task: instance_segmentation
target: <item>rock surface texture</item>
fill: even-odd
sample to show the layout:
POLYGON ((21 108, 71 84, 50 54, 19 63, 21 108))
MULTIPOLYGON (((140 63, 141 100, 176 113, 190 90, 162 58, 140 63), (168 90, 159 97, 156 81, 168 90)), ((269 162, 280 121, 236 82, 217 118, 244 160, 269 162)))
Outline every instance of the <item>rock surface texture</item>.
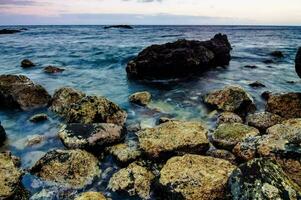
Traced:
POLYGON ((150 103, 151 99, 151 95, 150 93, 145 91, 146 92, 138 92, 133 94, 129 97, 129 101, 132 103, 137 104, 143 106, 145 106, 150 103))

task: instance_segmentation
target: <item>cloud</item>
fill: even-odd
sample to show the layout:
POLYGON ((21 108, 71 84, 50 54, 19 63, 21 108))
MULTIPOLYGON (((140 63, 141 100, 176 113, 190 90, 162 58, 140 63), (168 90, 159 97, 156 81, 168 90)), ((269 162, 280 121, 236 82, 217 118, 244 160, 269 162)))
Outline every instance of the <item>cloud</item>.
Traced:
POLYGON ((12 5, 23 6, 27 6, 36 4, 36 2, 35 1, 27 0, 0 0, 0 6, 7 5, 12 5))

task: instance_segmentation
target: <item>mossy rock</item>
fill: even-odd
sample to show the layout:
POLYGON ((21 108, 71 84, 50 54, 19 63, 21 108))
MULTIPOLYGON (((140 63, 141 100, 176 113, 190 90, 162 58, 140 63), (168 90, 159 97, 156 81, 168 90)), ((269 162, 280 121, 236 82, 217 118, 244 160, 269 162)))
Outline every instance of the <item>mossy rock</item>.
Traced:
POLYGON ((145 106, 149 104, 151 100, 151 94, 149 92, 145 91, 143 92, 138 92, 133 94, 129 97, 129 101, 132 103, 137 104, 143 106, 145 106))
POLYGON ((82 193, 75 198, 74 200, 106 200, 105 196, 102 193, 98 192, 86 192, 82 193))
POLYGON ((136 144, 132 142, 127 142, 129 143, 123 143, 115 145, 106 149, 106 151, 115 157, 119 162, 124 163, 128 163, 137 159, 141 156, 141 152, 136 144))

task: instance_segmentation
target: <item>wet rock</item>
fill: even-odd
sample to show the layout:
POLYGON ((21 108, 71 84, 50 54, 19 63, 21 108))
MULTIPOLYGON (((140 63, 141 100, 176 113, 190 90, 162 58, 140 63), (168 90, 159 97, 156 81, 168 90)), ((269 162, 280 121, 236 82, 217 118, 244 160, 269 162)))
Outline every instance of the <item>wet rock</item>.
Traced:
POLYGON ((129 101, 132 103, 137 104, 143 106, 145 106, 149 104, 151 100, 151 94, 148 92, 138 92, 133 94, 129 97, 129 101))
POLYGON ((49 102, 51 97, 45 89, 41 85, 37 85, 33 83, 30 79, 25 76, 21 75, 0 75, 0 103, 1 107, 6 108, 19 108, 23 110, 28 110, 47 106, 49 102))
POLYGON ((102 193, 98 192, 85 192, 77 196, 74 200, 106 200, 105 196, 102 193))
POLYGON ((160 172, 161 176, 160 177, 159 182, 163 189, 162 195, 166 195, 168 199, 189 200, 196 199, 200 200, 215 199, 225 199, 226 194, 227 182, 228 178, 233 170, 236 168, 228 161, 216 158, 203 156, 187 154, 181 157, 174 157, 168 160, 160 172))
POLYGON ((232 150, 236 144, 242 141, 246 138, 250 136, 255 136, 259 134, 259 132, 256 128, 248 126, 243 124, 237 123, 226 123, 218 126, 218 127, 214 132, 212 136, 212 141, 213 143, 216 147, 232 151, 232 150))
POLYGON ((123 29, 133 29, 133 27, 129 25, 113 25, 109 26, 105 26, 104 29, 118 28, 123 29))
POLYGON ((160 117, 158 121, 158 124, 162 124, 168 122, 177 121, 179 121, 171 118, 165 117, 160 117))
POLYGON ((264 91, 261 95, 262 98, 266 100, 268 100, 268 99, 271 95, 272 93, 269 91, 264 91))
POLYGON ((96 157, 91 154, 81 150, 52 150, 44 155, 31 169, 31 173, 47 181, 49 181, 68 187, 78 189, 82 188, 87 185, 91 183, 95 177, 100 175, 101 171, 98 165, 99 163, 96 157))
POLYGON ((237 144, 233 149, 232 151, 234 155, 238 158, 243 161, 247 161, 251 160, 257 156, 257 143, 261 136, 252 136, 246 138, 242 141, 237 144))
POLYGON ((135 160, 141 156, 141 152, 138 148, 137 144, 133 143, 134 142, 130 142, 128 143, 124 143, 115 145, 111 147, 108 147, 106 150, 116 158, 119 162, 124 163, 128 163, 135 160))
POLYGON ((85 149, 94 151, 94 150, 115 144, 119 142, 123 139, 124 134, 123 127, 113 124, 104 123, 94 124, 89 124, 71 123, 62 127, 58 134, 60 138, 65 146, 71 149, 85 149))
POLYGON ((77 102, 84 97, 85 97, 85 94, 75 89, 68 87, 64 87, 55 91, 52 99, 52 103, 50 109, 55 112, 59 114, 64 115, 68 110, 71 104, 73 104, 77 102))
POLYGON ((25 59, 21 61, 21 67, 24 68, 30 68, 35 66, 35 64, 31 61, 27 59, 25 59))
POLYGON ((206 152, 209 148, 209 142, 207 136, 208 130, 201 123, 197 122, 189 122, 173 121, 171 122, 167 122, 153 128, 149 128, 142 130, 137 133, 138 137, 139 143, 140 148, 148 155, 155 158, 167 156, 175 154, 192 153, 202 153, 206 152))
POLYGON ((44 68, 44 72, 47 73, 52 74, 56 73, 60 73, 66 70, 58 67, 52 66, 48 66, 44 68))
POLYGON ((44 121, 48 120, 48 115, 43 113, 39 114, 37 114, 33 116, 29 119, 29 121, 35 123, 44 121))
POLYGON ((214 149, 210 149, 212 150, 208 150, 206 153, 207 156, 211 156, 211 157, 223 159, 228 161, 234 165, 236 165, 236 157, 230 152, 226 150, 214 149))
POLYGON ((12 34, 22 32, 20 30, 6 29, 1 29, 0 32, 0 34, 12 34))
POLYGON ((19 168, 20 162, 19 158, 16 157, 11 155, 11 153, 7 152, 3 152, 5 153, 0 153, 0 199, 19 199, 15 197, 19 196, 20 198, 21 190, 21 180, 23 173, 19 168))
POLYGON ((139 122, 135 122, 137 123, 132 123, 127 125, 126 128, 128 132, 139 132, 137 131, 141 130, 141 126, 139 122))
POLYGON ((284 54, 280 51, 273 51, 273 53, 272 51, 270 55, 277 58, 283 58, 284 56, 284 54))
POLYGON ((298 50, 298 51, 296 55, 295 64, 295 68, 296 72, 301 79, 301 46, 298 50))
POLYGON ((279 115, 282 117, 289 119, 290 118, 297 118, 301 117, 301 93, 285 93, 281 94, 271 94, 268 99, 266 107, 266 111, 279 115))
POLYGON ((81 123, 85 124, 96 123, 111 123, 123 126, 125 122, 127 117, 127 113, 123 110, 116 104, 104 97, 88 96, 83 98, 75 104, 71 104, 69 109, 66 114, 66 119, 68 123, 81 123))
POLYGON ((0 146, 3 144, 6 139, 6 132, 2 125, 1 126, 1 121, 0 123, 0 146))
POLYGON ((145 49, 134 59, 128 63, 126 70, 130 77, 140 79, 162 79, 186 76, 195 72, 203 72, 208 70, 213 67, 228 65, 231 58, 230 54, 231 46, 226 35, 216 34, 211 40, 202 42, 200 41, 179 40, 175 42, 161 45, 153 45, 145 49))
POLYGON ((251 114, 247 116, 246 120, 248 125, 251 126, 252 126, 258 129, 262 132, 264 133, 266 129, 277 124, 281 123, 284 119, 278 115, 272 113, 266 112, 261 112, 259 113, 251 114))
POLYGON ((219 125, 225 123, 243 123, 243 121, 241 117, 234 113, 230 112, 225 112, 221 113, 218 117, 218 121, 217 124, 219 125))
POLYGON ((246 67, 244 68, 254 69, 259 68, 257 66, 253 65, 247 65, 243 67, 246 67))
POLYGON ((286 175, 281 168, 281 167, 266 159, 255 159, 247 163, 241 165, 235 170, 233 172, 229 180, 229 187, 231 190, 233 200, 263 199, 273 200, 276 199, 283 199, 296 200, 301 198, 301 188, 297 185, 288 177, 286 175))
POLYGON ((206 95, 204 99, 205 103, 216 107, 221 110, 225 111, 232 112, 239 114, 245 114, 249 112, 254 112, 256 109, 252 98, 243 88, 239 86, 234 85, 232 86, 228 86, 220 90, 213 91, 206 95))
POLYGON ((150 199, 150 194, 151 186, 152 182, 155 177, 153 174, 144 167, 140 166, 135 163, 131 163, 127 168, 123 168, 113 175, 109 182, 108 188, 115 192, 118 191, 123 192, 127 192, 130 196, 134 196, 137 195, 142 199, 150 199))
POLYGON ((258 81, 256 81, 254 82, 249 84, 249 86, 250 86, 254 88, 258 88, 267 87, 265 85, 258 81))

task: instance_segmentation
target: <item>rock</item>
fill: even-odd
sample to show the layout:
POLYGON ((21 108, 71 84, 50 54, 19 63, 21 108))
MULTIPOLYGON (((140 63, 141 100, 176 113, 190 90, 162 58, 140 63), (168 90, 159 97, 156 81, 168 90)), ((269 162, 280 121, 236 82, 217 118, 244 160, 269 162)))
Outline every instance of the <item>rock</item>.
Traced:
POLYGON ((296 55, 295 64, 295 68, 296 72, 301 79, 301 46, 298 50, 298 51, 296 55))
POLYGON ((132 103, 137 104, 143 106, 145 106, 149 104, 151 100, 151 94, 148 92, 138 92, 133 94, 129 97, 129 101, 132 103))
POLYGON ((230 112, 225 112, 221 113, 218 117, 218 121, 217 124, 219 125, 225 123, 243 123, 243 121, 241 117, 234 113, 230 112))
POLYGON ((227 186, 227 180, 231 173, 235 168, 230 162, 217 158, 186 154, 181 157, 174 157, 168 160, 160 172, 161 176, 160 175, 159 183, 163 189, 162 194, 167 196, 167 199, 188 200, 205 200, 210 199, 214 200, 221 199, 225 199, 227 186))
POLYGON ((254 88, 258 88, 267 87, 265 85, 258 81, 256 81, 254 82, 249 84, 249 86, 250 86, 254 88))
POLYGON ((139 122, 135 122, 135 123, 128 124, 126 127, 127 131, 130 132, 139 132, 137 131, 141 130, 141 126, 139 122))
POLYGON ((98 192, 86 192, 82 193, 75 198, 74 200, 106 200, 105 196, 102 193, 98 192))
POLYGON ((29 146, 31 146, 37 145, 43 142, 44 139, 45 141, 45 137, 40 135, 35 135, 32 137, 27 139, 26 144, 27 148, 29 146))
POLYGON ((12 34, 22 32, 20 30, 6 29, 2 29, 1 31, 0 29, 0 34, 12 34))
POLYGON ((237 113, 237 114, 241 114, 243 115, 250 112, 254 112, 256 109, 253 99, 242 87, 233 85, 234 86, 228 86, 224 88, 219 90, 213 91, 206 95, 204 99, 205 103, 216 107, 220 110, 237 113))
POLYGON ((174 121, 178 121, 178 120, 166 117, 160 117, 158 121, 158 123, 159 125, 164 123, 174 121))
POLYGON ((253 65, 247 65, 243 67, 246 67, 244 68, 254 69, 259 68, 257 66, 253 65))
POLYGON ((113 175, 109 182, 108 188, 112 190, 113 192, 120 191, 126 191, 130 196, 134 196, 137 195, 142 199, 150 199, 150 193, 152 181, 154 180, 155 176, 149 171, 145 168, 136 164, 137 163, 131 163, 127 168, 123 168, 113 175))
POLYGON ((280 51, 273 51, 273 53, 272 51, 270 55, 277 58, 283 58, 284 56, 284 54, 280 51))
POLYGON ((44 72, 47 73, 51 74, 56 73, 60 73, 66 70, 58 67, 52 66, 48 66, 44 68, 44 72))
POLYGON ((282 117, 289 119, 290 118, 297 118, 301 117, 301 93, 284 93, 282 94, 271 94, 267 100, 266 111, 279 115, 282 117))
POLYGON ((21 181, 23 173, 19 168, 20 163, 20 159, 16 157, 11 155, 12 154, 8 152, 7 152, 0 153, 0 199, 19 199, 15 197, 20 195, 22 184, 21 186, 21 181))
POLYGON ((37 85, 33 83, 30 79, 25 76, 21 75, 17 76, 18 75, 0 75, 0 103, 1 107, 6 108, 19 108, 23 110, 28 110, 47 106, 49 102, 51 97, 45 89, 41 85, 37 85))
POLYGON ((123 110, 116 104, 104 97, 88 96, 83 98, 75 104, 71 104, 69 110, 65 113, 67 122, 70 123, 81 123, 85 124, 96 123, 111 123, 123 126, 125 122, 127 117, 127 113, 123 110))
POLYGON ((261 95, 261 96, 264 100, 268 100, 268 99, 271 95, 272 93, 269 91, 264 91, 261 95))
POLYGON ((0 146, 3 144, 6 139, 6 132, 2 125, 1 126, 1 121, 0 123, 0 146))
POLYGON ((64 87, 55 91, 53 96, 51 105, 50 109, 55 112, 61 115, 63 115, 68 112, 68 110, 71 104, 77 103, 79 100, 86 96, 85 94, 79 91, 69 87, 64 87))
POLYGON ((252 126, 258 129, 262 132, 264 133, 266 129, 267 129, 270 127, 280 123, 284 120, 283 118, 275 114, 267 112, 259 112, 261 113, 249 114, 246 119, 248 125, 251 126, 252 126))
POLYGON ((242 141, 246 138, 250 136, 255 136, 259 134, 259 132, 256 128, 248 126, 243 124, 237 123, 226 123, 218 126, 218 127, 214 132, 212 136, 212 142, 216 147, 232 151, 232 150, 236 144, 242 141))
POLYGON ((118 28, 125 29, 133 29, 133 27, 129 25, 113 25, 109 26, 105 26, 104 29, 118 28))
POLYGON ((155 158, 167 156, 175 154, 192 153, 205 153, 209 148, 209 142, 207 136, 208 131, 201 123, 197 122, 190 122, 170 121, 172 122, 167 122, 153 128, 149 128, 142 130, 137 133, 140 147, 148 156, 155 158))
POLYGON ((30 68, 35 66, 35 64, 31 61, 27 59, 25 59, 21 61, 21 67, 24 68, 30 68))
POLYGON ((281 199, 296 200, 301 198, 301 188, 297 185, 288 177, 286 175, 280 167, 269 160, 263 159, 255 159, 247 163, 242 164, 235 170, 233 172, 229 180, 229 187, 231 191, 232 197, 233 200, 265 199, 272 200, 281 199))
POLYGON ((115 145, 111 147, 108 147, 106 150, 116 158, 119 162, 123 163, 127 163, 131 162, 135 160, 141 156, 141 151, 140 151, 135 143, 131 142, 132 143, 124 143, 115 145))
POLYGON ((226 150, 215 149, 211 149, 206 152, 206 155, 209 156, 216 158, 223 159, 228 161, 234 165, 236 165, 236 157, 230 152, 226 150))
POLYGON ((203 72, 208 70, 211 68, 219 66, 228 65, 231 58, 230 53, 231 49, 232 49, 226 35, 218 34, 208 41, 192 41, 183 39, 175 42, 159 45, 153 45, 145 49, 137 55, 138 56, 128 63, 126 70, 129 76, 130 77, 138 79, 164 79, 178 77, 183 77, 196 72, 203 72))
POLYGON ((48 120, 48 115, 43 113, 39 114, 37 114, 33 116, 29 119, 29 121, 35 123, 44 121, 48 120))
POLYGON ((123 127, 113 124, 104 123, 94 124, 89 124, 71 123, 62 127, 58 134, 60 138, 65 146, 71 149, 85 149, 89 150, 94 151, 101 148, 115 144, 119 142, 123 139, 124 134, 123 127))
POLYGON ((99 168, 99 163, 96 157, 91 154, 81 150, 52 150, 44 155, 31 169, 31 173, 47 181, 50 181, 59 184, 63 186, 72 188, 76 189, 80 189, 87 185, 91 183, 95 177, 100 175, 101 171, 99 168))
POLYGON ((240 142, 234 147, 232 151, 234 155, 238 158, 243 161, 248 161, 254 159, 257 155, 257 143, 261 136, 257 135, 259 136, 253 136, 245 138, 244 140, 240 142))

